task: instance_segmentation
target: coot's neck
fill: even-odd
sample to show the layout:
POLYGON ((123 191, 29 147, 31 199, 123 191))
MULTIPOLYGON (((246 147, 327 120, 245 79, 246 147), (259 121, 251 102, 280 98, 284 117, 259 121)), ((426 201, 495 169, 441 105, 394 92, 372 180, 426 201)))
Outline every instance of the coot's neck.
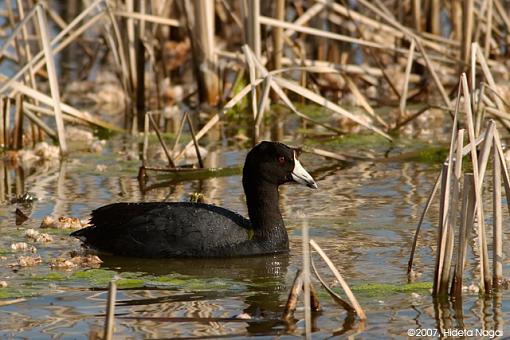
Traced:
POLYGON ((243 177, 243 185, 246 197, 249 216, 254 231, 254 235, 257 239, 265 241, 270 241, 276 246, 288 247, 288 237, 279 208, 279 199, 278 186, 274 184, 269 183, 258 177, 252 177, 245 173, 243 177))

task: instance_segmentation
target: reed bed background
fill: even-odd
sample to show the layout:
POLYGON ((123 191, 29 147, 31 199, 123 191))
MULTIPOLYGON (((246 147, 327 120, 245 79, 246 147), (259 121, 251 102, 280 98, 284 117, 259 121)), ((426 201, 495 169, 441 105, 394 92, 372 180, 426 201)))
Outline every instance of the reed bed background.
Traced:
MULTIPOLYGON (((509 30, 508 1, 495 0, 439 1, 312 1, 290 2, 282 0, 271 2, 233 1, 105 1, 68 1, 65 6, 56 1, 6 1, 1 13, 3 17, 0 92, 4 98, 4 134, 23 135, 26 141, 40 140, 46 135, 57 141, 63 154, 68 152, 64 124, 81 124, 115 130, 143 131, 146 111, 155 112, 155 126, 164 131, 176 131, 183 109, 189 110, 192 121, 199 127, 196 136, 197 142, 220 121, 229 123, 224 114, 237 107, 245 95, 250 97, 246 117, 252 120, 249 136, 254 142, 267 137, 263 122, 272 104, 281 102, 307 124, 321 127, 333 134, 343 134, 357 125, 389 138, 431 108, 444 108, 444 114, 452 114, 455 89, 460 75, 476 59, 476 66, 469 75, 471 88, 481 83, 480 91, 472 94, 478 109, 508 128, 508 78, 509 30), (319 121, 297 109, 293 102, 300 97, 329 109, 334 123, 319 121), (115 101, 117 111, 115 119, 80 109, 80 95, 92 101, 115 101), (23 95, 17 119, 10 119, 17 105, 10 105, 18 93, 23 95), (68 61, 69 56, 76 65, 56 69, 55 60, 68 61), (104 76, 106 71, 111 92, 102 92, 100 86, 104 76), (381 105, 393 107, 391 111, 383 117, 374 109, 381 105), (422 106, 409 109, 409 104, 417 102, 422 106), (24 125, 30 126, 31 134, 25 132, 24 125), (79 103, 70 106, 65 99, 79 103)), ((4 142, 5 147, 20 147, 19 143, 4 142)))

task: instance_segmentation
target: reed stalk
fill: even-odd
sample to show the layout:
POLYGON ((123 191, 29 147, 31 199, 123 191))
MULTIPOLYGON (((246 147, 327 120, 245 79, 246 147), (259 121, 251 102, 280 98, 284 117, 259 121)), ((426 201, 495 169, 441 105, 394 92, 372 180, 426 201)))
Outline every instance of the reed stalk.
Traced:
MULTIPOLYGON (((463 0, 463 24, 462 29, 461 52, 461 59, 464 63, 464 66, 468 64, 472 39, 474 19, 474 0, 463 0)), ((461 70, 464 68, 461 64, 461 70)))
POLYGON ((343 278, 332 262, 319 245, 311 238, 310 244, 319 254, 321 256, 337 279, 348 298, 351 304, 355 310, 358 316, 362 320, 366 320, 366 315, 365 313, 359 304, 356 298, 343 278))
POLYGON ((501 167, 502 167, 503 182, 505 190, 505 194, 507 198, 507 204, 509 215, 510 213, 510 181, 508 169, 506 164, 506 160, 504 155, 502 146, 498 131, 497 128, 494 132, 494 141, 496 145, 501 167))
POLYGON ((303 271, 304 299, 305 321, 305 335, 306 339, 311 339, 312 328, 311 313, 310 288, 311 284, 310 277, 310 252, 309 233, 308 222, 305 220, 302 227, 303 239, 302 238, 303 260, 303 271))
POLYGON ((475 195, 473 174, 469 173, 464 174, 463 197, 461 207, 461 222, 459 232, 459 239, 457 251, 457 256, 454 274, 454 277, 451 288, 451 293, 453 296, 460 297, 462 293, 462 287, 464 271, 466 261, 467 249, 470 235, 473 228, 475 211, 475 195))
POLYGON ((396 124, 398 124, 403 116, 405 115, 408 92, 409 80, 412 68, 414 56, 415 46, 415 40, 411 39, 408 56, 405 72, 404 86, 403 89, 402 94, 400 98, 400 104, 399 109, 400 109, 396 124))
POLYGON ((149 117, 148 118, 152 127, 156 133, 158 139, 163 149, 168 162, 168 166, 171 168, 175 168, 176 167, 169 152, 165 142, 164 141, 162 137, 156 122, 152 116, 152 113, 148 113, 145 115, 149 117))
POLYGON ((114 331, 115 308, 117 287, 115 281, 110 281, 108 288, 107 308, 106 313, 105 324, 103 338, 105 340, 112 340, 114 331))
POLYGON ((20 150, 23 146, 23 117, 24 113, 23 106, 23 96, 18 93, 15 99, 15 113, 14 117, 13 138, 13 145, 15 150, 20 150))
POLYGON ((196 154, 200 168, 204 168, 204 164, 202 158, 198 142, 190 116, 188 112, 185 113, 186 120, 188 124, 192 138, 193 143, 195 148, 196 154))
POLYGON ((303 287, 303 272, 298 269, 295 276, 292 287, 289 294, 284 310, 282 317, 282 321, 289 321, 293 318, 294 314, 296 308, 299 295, 303 287))
POLYGON ((50 42, 50 38, 48 30, 48 25, 46 15, 42 7, 38 7, 37 11, 37 15, 39 26, 41 33, 42 42, 48 74, 51 94, 52 96, 52 105, 54 109, 60 152, 63 157, 67 154, 67 148, 64 124, 63 122, 61 104, 60 93, 57 76, 56 68, 50 42))
MULTIPOLYGON (((280 69, 282 66, 281 60, 283 55, 283 28, 275 28, 273 31, 273 69, 280 69)), ((275 19, 283 21, 285 18, 285 0, 276 0, 275 11, 275 19)))
POLYGON ((437 296, 444 294, 445 281, 448 281, 443 270, 445 262, 445 256, 448 233, 449 228, 448 219, 449 200, 450 190, 450 176, 449 165, 446 161, 442 166, 441 179, 442 179, 441 183, 440 206, 439 221, 437 246, 436 260, 433 287, 433 294, 437 296))
POLYGON ((461 83, 464 100, 464 108, 467 116, 468 134, 471 147, 471 158, 473 169, 475 194, 476 200, 475 206, 476 208, 476 215, 478 223, 478 229, 480 253, 480 290, 485 292, 485 282, 486 276, 485 272, 487 261, 484 257, 485 253, 483 250, 484 248, 484 235, 483 203, 481 193, 481 189, 479 171, 479 165, 477 151, 475 145, 474 127, 472 114, 470 94, 465 73, 462 73, 461 78, 461 83))
POLYGON ((496 288, 500 286, 503 282, 503 241, 502 218, 501 193, 501 161, 499 156, 495 139, 495 135, 492 141, 493 145, 493 283, 493 287, 496 288))
POLYGON ((425 207, 421 214, 420 219, 415 232, 412 245, 410 257, 408 263, 407 273, 410 274, 412 270, 416 248, 420 231, 424 220, 424 218, 430 207, 439 187, 439 183, 442 183, 442 172, 436 178, 435 182, 426 202, 425 207))

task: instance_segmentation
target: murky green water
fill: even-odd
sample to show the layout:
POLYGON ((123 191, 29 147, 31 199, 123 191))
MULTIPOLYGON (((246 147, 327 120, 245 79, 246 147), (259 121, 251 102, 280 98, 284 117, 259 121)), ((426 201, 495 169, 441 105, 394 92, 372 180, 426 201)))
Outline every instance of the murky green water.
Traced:
MULTIPOLYGON (((138 161, 124 161, 118 145, 100 155, 85 154, 64 163, 38 169, 34 174, 24 173, 24 184, 11 168, 2 168, 5 195, 0 211, 0 276, 10 286, 0 289, 0 302, 24 297, 22 302, 0 307, 0 338, 87 338, 92 331, 102 332, 106 300, 106 288, 110 279, 117 276, 119 284, 116 309, 115 335, 121 338, 210 338, 227 337, 242 338, 250 336, 271 337, 278 335, 283 338, 301 336, 304 328, 302 308, 297 310, 295 323, 287 324, 279 321, 297 268, 301 267, 301 225, 308 220, 311 236, 324 248, 352 288, 369 317, 365 324, 353 320, 319 288, 322 311, 314 315, 314 337, 321 338, 356 334, 357 338, 382 338, 407 337, 407 329, 430 328, 480 330, 500 330, 509 336, 510 296, 507 290, 482 300, 474 293, 466 293, 463 301, 454 306, 450 303, 435 303, 427 289, 409 288, 406 267, 415 227, 438 169, 437 164, 415 161, 363 162, 347 167, 306 154, 301 160, 317 180, 319 191, 292 185, 281 187, 281 207, 291 240, 291 255, 236 259, 208 260, 152 260, 102 256, 103 263, 99 269, 51 270, 50 261, 71 250, 82 251, 78 241, 55 229, 44 230, 54 237, 53 243, 35 244, 42 259, 41 265, 14 270, 8 266, 22 253, 11 252, 11 243, 26 241, 24 234, 27 228, 37 229, 45 215, 86 217, 91 210, 105 204, 121 201, 161 200, 188 201, 190 192, 204 193, 208 202, 218 204, 246 215, 240 175, 177 183, 144 193, 140 191, 136 177, 138 161), (31 207, 8 203, 17 190, 19 194, 28 190, 38 198, 31 207), (14 212, 17 206, 31 217, 22 226, 16 226, 14 212), (234 320, 230 318, 243 313, 251 315, 251 320, 234 320), (97 164, 107 165, 102 172, 97 164)), ((432 280, 438 209, 435 203, 425 222, 415 267, 423 274, 415 280, 429 287, 432 280)), ((242 165, 245 152, 223 145, 210 155, 217 165, 226 166, 242 165)), ((477 271, 471 254, 466 284, 477 280, 477 271)), ((331 282, 332 278, 325 266, 316 258, 321 274, 331 282)), ((505 274, 510 264, 505 260, 505 274)))

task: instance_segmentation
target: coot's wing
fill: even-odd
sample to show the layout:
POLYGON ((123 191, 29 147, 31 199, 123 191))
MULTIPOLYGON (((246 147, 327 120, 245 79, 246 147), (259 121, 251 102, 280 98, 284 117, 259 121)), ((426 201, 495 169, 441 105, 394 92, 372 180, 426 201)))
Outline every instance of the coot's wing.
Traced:
POLYGON ((92 226, 71 234, 81 239, 91 246, 100 250, 122 255, 145 257, 195 257, 224 256, 224 248, 231 248, 248 240, 251 234, 249 221, 237 214, 223 208, 205 204, 191 203, 118 203, 105 206, 93 211, 91 221, 92 226))

